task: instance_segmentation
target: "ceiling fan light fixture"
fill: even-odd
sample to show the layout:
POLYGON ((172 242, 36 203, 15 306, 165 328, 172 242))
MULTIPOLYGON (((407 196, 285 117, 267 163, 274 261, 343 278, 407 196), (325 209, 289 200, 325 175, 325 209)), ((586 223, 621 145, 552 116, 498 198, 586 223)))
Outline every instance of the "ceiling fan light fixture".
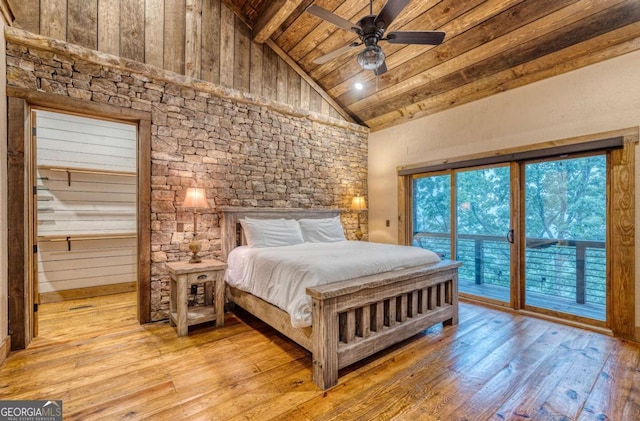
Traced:
POLYGON ((365 48, 362 52, 358 54, 357 60, 359 64, 363 69, 368 70, 375 70, 383 64, 385 60, 385 55, 381 48, 377 45, 370 45, 365 48))

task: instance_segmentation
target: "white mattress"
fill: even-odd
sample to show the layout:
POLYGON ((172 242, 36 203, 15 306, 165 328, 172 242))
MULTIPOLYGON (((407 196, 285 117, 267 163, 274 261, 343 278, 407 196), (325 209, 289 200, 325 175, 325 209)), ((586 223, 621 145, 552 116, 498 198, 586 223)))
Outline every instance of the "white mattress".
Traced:
POLYGON ((229 253, 226 281, 229 285, 257 296, 289 313, 293 327, 305 327, 311 325, 311 300, 305 291, 307 287, 426 264, 439 262, 440 258, 433 252, 416 247, 394 245, 356 241, 341 241, 332 243, 307 243, 288 246, 261 248, 237 247, 229 253))

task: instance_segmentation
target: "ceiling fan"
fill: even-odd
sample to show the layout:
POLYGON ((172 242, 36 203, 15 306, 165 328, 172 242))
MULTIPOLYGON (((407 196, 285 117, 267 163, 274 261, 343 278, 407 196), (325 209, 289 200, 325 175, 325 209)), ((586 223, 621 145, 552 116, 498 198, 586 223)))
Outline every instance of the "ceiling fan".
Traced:
POLYGON ((360 38, 360 42, 354 42, 315 59, 314 63, 323 64, 345 53, 353 48, 358 47, 364 44, 364 50, 359 53, 357 60, 361 67, 366 70, 373 70, 376 75, 380 75, 386 72, 385 55, 378 43, 380 41, 386 41, 390 43, 407 44, 437 45, 443 42, 446 33, 439 31, 402 31, 390 32, 384 37, 385 31, 397 16, 406 6, 410 0, 388 0, 378 15, 373 15, 373 0, 370 0, 370 14, 362 18, 355 24, 316 5, 310 5, 306 11, 345 30, 355 33, 360 38))

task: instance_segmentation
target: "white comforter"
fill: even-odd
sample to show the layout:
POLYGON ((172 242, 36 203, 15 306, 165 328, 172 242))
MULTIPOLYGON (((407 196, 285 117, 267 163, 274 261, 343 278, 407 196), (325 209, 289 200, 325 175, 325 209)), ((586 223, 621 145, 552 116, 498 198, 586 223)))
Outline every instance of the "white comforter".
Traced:
POLYGON ((331 243, 306 243, 297 245, 265 248, 236 247, 228 256, 228 269, 226 273, 226 281, 229 285, 257 296, 275 305, 289 313, 293 327, 305 327, 311 325, 311 300, 305 291, 307 287, 426 264, 438 262, 440 258, 433 252, 416 247, 402 246, 355 241, 342 241, 331 243))

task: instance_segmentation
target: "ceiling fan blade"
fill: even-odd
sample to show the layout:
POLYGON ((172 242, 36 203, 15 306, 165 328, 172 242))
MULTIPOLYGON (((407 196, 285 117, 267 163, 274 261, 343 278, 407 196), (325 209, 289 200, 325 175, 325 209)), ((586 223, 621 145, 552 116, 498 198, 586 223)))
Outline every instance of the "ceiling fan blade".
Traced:
POLYGON ((388 28, 392 22, 402 10, 406 7, 410 0, 388 0, 380 12, 376 17, 374 22, 379 29, 382 24, 382 28, 388 28))
POLYGON ((398 32, 392 32, 387 35, 386 40, 389 43, 406 44, 439 45, 443 42, 445 36, 445 32, 437 31, 400 31, 398 32))
POLYGON ((378 68, 374 70, 374 74, 377 76, 379 76, 387 72, 388 68, 387 70, 386 62, 383 62, 378 68))
POLYGON ((358 26, 339 16, 318 6, 314 5, 310 5, 306 10, 307 12, 316 16, 345 30, 353 32, 357 34, 359 33, 360 29, 358 26))
POLYGON ((328 62, 344 54, 348 51, 355 47, 361 46, 361 43, 355 42, 335 50, 331 52, 317 58, 312 62, 319 65, 320 65, 328 62))

